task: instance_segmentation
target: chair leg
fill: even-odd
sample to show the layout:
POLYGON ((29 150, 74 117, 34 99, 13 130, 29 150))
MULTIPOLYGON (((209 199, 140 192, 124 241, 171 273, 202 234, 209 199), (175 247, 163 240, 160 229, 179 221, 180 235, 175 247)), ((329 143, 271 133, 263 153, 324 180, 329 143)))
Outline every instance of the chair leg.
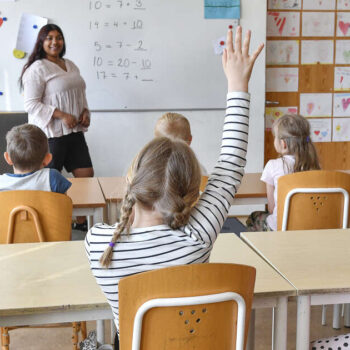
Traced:
POLYGON ((72 335, 73 350, 78 350, 79 334, 80 327, 80 323, 78 322, 73 322, 72 325, 73 334, 72 335))
POLYGON ((326 305, 322 305, 322 325, 325 326, 326 324, 326 319, 327 307, 326 305))
POLYGON ((337 304, 333 305, 333 329, 339 329, 341 328, 340 323, 341 305, 342 304, 337 304))
POLYGON ((86 339, 87 335, 87 328, 86 321, 82 321, 84 322, 81 322, 81 330, 82 340, 86 339))
POLYGON ((1 341, 1 350, 9 350, 10 338, 7 327, 0 327, 1 341))

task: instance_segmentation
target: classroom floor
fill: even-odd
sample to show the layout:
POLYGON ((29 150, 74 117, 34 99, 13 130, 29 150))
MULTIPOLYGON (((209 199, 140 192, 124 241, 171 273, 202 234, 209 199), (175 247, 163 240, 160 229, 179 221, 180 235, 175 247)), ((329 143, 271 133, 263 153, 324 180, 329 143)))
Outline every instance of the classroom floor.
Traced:
MULTIPOLYGON (((72 332, 71 328, 54 328, 36 329, 18 329, 10 332, 10 350, 72 350, 71 339, 72 332)), ((256 323, 255 346, 255 350, 264 350, 271 349, 271 309, 260 309, 256 311, 256 323)), ((332 320, 332 307, 328 307, 327 318, 327 326, 321 326, 321 316, 322 306, 314 306, 311 311, 311 340, 342 334, 350 332, 346 327, 339 330, 333 330, 331 326, 332 320)), ((295 350, 296 321, 296 304, 295 300, 291 300, 288 305, 288 350, 295 350)), ((72 231, 72 240, 80 240, 84 238, 85 233, 80 231, 72 231)), ((109 322, 106 322, 106 333, 105 337, 107 343, 110 341, 110 337, 109 322)), ((95 329, 95 322, 87 322, 88 331, 95 329)), ((240 217, 239 220, 244 224, 246 217, 240 217)))

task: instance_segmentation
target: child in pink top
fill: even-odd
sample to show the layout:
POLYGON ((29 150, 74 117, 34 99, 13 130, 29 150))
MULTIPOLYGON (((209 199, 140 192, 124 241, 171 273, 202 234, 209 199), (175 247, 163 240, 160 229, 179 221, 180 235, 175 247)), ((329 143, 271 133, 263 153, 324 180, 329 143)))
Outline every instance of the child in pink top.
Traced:
POLYGON ((261 180, 266 183, 268 204, 268 211, 264 212, 260 211, 253 212, 248 218, 246 223, 249 231, 273 231, 277 230, 277 179, 281 176, 291 173, 303 171, 320 169, 318 157, 313 143, 310 137, 310 125, 306 118, 299 115, 284 115, 273 123, 272 131, 274 135, 274 148, 282 157, 268 161, 262 173, 261 180))

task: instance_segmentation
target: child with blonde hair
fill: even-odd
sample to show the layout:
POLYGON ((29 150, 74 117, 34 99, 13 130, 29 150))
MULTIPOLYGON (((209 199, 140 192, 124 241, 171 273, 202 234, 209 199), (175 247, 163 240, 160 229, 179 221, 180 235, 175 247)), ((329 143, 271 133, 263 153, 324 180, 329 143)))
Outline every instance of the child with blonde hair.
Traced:
POLYGON ((130 174, 127 179, 127 190, 122 205, 120 222, 113 226, 95 225, 86 236, 85 245, 92 272, 110 304, 118 328, 118 283, 121 278, 134 274, 169 266, 208 262, 211 250, 226 217, 242 178, 246 161, 246 152, 248 136, 249 106, 248 82, 256 59, 263 47, 263 43, 252 55, 249 55, 250 32, 247 32, 242 49, 241 44, 242 29, 238 27, 235 40, 235 50, 233 50, 232 31, 228 30, 227 41, 227 48, 223 55, 223 67, 228 83, 227 110, 224 126, 221 150, 218 162, 205 190, 197 202, 201 176, 198 162, 191 148, 183 141, 161 137, 155 138, 142 149, 133 162, 130 174), (135 213, 131 228, 129 219, 134 207, 135 213))
POLYGON ((310 136, 310 125, 306 118, 300 115, 285 115, 275 121, 272 127, 272 131, 274 135, 274 147, 281 157, 268 161, 263 171, 261 178, 266 184, 268 204, 268 212, 255 211, 248 218, 246 223, 249 231, 273 231, 277 230, 277 181, 279 177, 287 174, 296 172, 320 169, 319 161, 315 147, 310 136))
MULTIPOLYGON (((171 112, 167 112, 160 117, 157 122, 155 128, 154 133, 155 137, 165 137, 182 140, 190 146, 192 141, 191 127, 189 122, 186 117, 179 113, 171 112)), ((207 172, 204 166, 200 163, 199 163, 201 170, 201 174, 206 176, 207 172)))

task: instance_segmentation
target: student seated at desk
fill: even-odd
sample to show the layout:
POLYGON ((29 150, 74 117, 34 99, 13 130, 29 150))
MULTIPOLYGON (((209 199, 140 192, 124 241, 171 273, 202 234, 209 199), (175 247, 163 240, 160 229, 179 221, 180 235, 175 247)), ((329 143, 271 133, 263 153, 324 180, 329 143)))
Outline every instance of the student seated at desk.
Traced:
POLYGON ((242 178, 245 164, 248 135, 249 105, 248 83, 255 60, 263 48, 263 43, 250 57, 248 53, 250 38, 250 31, 246 35, 242 50, 241 45, 242 30, 239 26, 236 33, 235 50, 233 50, 232 31, 228 30, 227 49, 223 55, 223 67, 228 83, 227 107, 222 140, 221 153, 214 171, 209 178, 208 185, 195 206, 192 205, 197 201, 201 177, 199 164, 192 150, 185 142, 162 137, 154 139, 143 148, 133 162, 127 181, 127 192, 122 203, 120 223, 116 226, 96 225, 86 235, 85 245, 92 272, 110 304, 118 327, 118 284, 121 277, 169 266, 208 262, 211 250, 223 224, 242 178), (129 219, 134 207, 134 218, 131 228, 129 219))
MULTIPOLYGON (((175 139, 179 139, 185 141, 190 147, 192 140, 191 127, 189 122, 187 118, 181 114, 177 113, 169 112, 162 115, 158 120, 155 127, 154 133, 156 137, 166 137, 175 139)), ((208 174, 204 166, 199 163, 201 170, 202 176, 207 176, 208 174)))
POLYGON ((47 137, 43 131, 37 126, 29 124, 23 124, 12 128, 6 135, 7 146, 7 150, 4 154, 4 158, 9 165, 13 166, 13 174, 7 173, 0 175, 0 191, 17 190, 38 190, 55 192, 60 193, 66 193, 72 184, 67 179, 56 170, 45 168, 51 160, 52 156, 49 152, 47 137))
POLYGON ((246 222, 248 231, 277 231, 277 181, 279 177, 287 174, 296 172, 320 169, 319 161, 316 150, 310 136, 310 125, 306 118, 299 115, 285 115, 275 121, 272 127, 272 131, 274 135, 274 146, 276 151, 282 157, 268 161, 262 173, 261 180, 266 183, 268 204, 268 212, 259 211, 253 212, 248 218, 246 222))

